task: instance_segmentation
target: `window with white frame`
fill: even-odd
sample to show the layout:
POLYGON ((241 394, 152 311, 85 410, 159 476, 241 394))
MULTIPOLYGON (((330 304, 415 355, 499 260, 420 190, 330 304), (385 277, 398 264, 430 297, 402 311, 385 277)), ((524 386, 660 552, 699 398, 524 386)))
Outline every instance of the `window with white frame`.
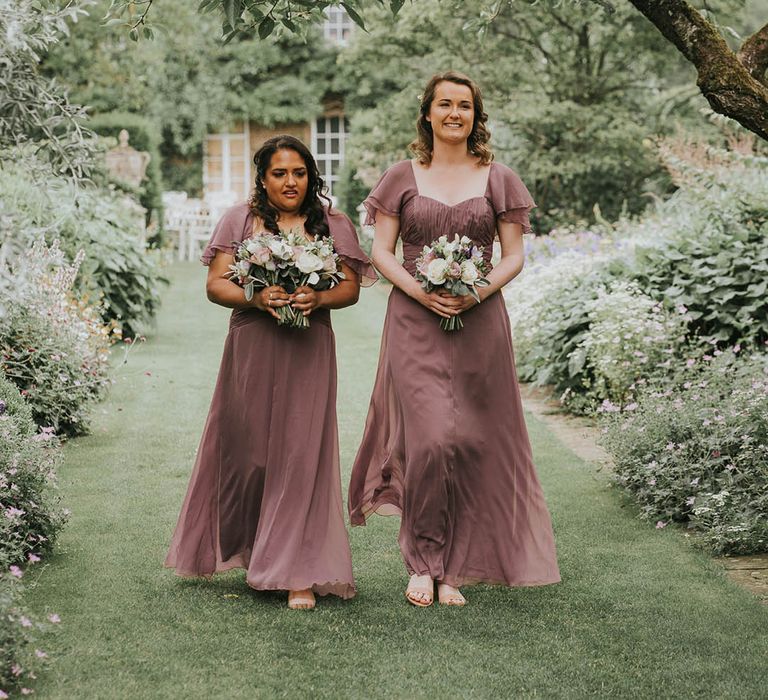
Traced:
POLYGON ((344 147, 349 128, 349 122, 342 114, 320 117, 313 122, 312 135, 312 150, 317 162, 320 175, 328 188, 328 193, 336 202, 336 197, 341 168, 344 161, 344 147))
POLYGON ((326 18, 323 24, 323 31, 325 39, 339 46, 346 46, 352 33, 353 23, 345 9, 340 7, 330 7, 325 10, 326 18))

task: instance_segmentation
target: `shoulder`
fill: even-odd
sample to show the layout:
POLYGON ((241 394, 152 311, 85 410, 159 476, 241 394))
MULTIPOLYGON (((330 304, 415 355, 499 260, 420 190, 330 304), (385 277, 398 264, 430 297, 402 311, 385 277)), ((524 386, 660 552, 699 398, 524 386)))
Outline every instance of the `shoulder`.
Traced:
POLYGON ((334 207, 324 207, 324 210, 326 218, 331 234, 333 234, 335 230, 341 229, 345 230, 354 229, 354 225, 347 214, 334 207))
POLYGON ((413 170, 412 162, 409 160, 403 160, 395 163, 387 168, 381 176, 381 181, 388 180, 396 180, 400 181, 404 178, 408 177, 412 174, 413 170))
POLYGON ((534 207, 535 204, 527 188, 518 174, 511 168, 503 164, 492 162, 490 168, 488 192, 492 201, 508 208, 513 206, 518 207, 534 207))
POLYGON ((515 183, 523 184, 521 179, 517 172, 507 165, 493 161, 490 165, 490 177, 491 181, 515 183))
POLYGON ((219 223, 233 226, 239 223, 244 225, 247 219, 252 216, 252 212, 248 203, 244 201, 227 208, 220 218, 219 223))

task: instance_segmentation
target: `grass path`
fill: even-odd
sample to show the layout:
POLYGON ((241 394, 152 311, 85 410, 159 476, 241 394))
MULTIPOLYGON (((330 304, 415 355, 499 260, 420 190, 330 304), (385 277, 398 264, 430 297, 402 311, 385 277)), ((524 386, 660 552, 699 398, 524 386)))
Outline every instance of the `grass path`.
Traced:
MULTIPOLYGON (((37 613, 58 612, 63 620, 47 638, 45 647, 54 662, 37 684, 38 698, 238 698, 633 697, 764 697, 768 687, 768 609, 729 582, 707 557, 693 550, 678 531, 655 530, 636 520, 611 489, 532 418, 528 418, 536 460, 554 519, 563 584, 537 589, 471 588, 467 609, 413 609, 403 599, 405 574, 396 544, 397 519, 378 518, 351 533, 359 596, 352 601, 322 600, 314 613, 287 611, 283 594, 251 592, 239 571, 205 582, 179 580, 161 565, 188 479, 215 378, 228 312, 202 300, 203 271, 196 265, 176 265, 158 325, 158 332, 120 368, 110 399, 99 408, 92 435, 69 444, 61 477, 63 496, 73 515, 28 602, 37 613)), ((374 287, 354 308, 334 313, 340 370, 339 412, 343 470, 348 470, 361 432, 375 370, 386 289, 374 287)))

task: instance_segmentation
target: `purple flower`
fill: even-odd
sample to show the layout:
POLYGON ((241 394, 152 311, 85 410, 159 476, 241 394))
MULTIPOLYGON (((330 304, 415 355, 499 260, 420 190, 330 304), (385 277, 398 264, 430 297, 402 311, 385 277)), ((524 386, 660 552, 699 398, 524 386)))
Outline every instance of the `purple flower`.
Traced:
POLYGON ((691 506, 695 503, 695 496, 690 496, 685 500, 686 505, 691 506))
POLYGON ((23 627, 27 628, 32 627, 32 622, 26 616, 22 616, 19 621, 22 626, 23 627))
POLYGON ((61 617, 57 614, 53 613, 48 616, 48 620, 52 623, 56 624, 61 622, 61 617))
POLYGON ((667 523, 664 521, 658 520, 655 526, 657 530, 658 529, 663 529, 665 526, 666 528, 667 523))
POLYGON ((9 570, 11 574, 12 575, 18 579, 22 578, 23 574, 23 572, 18 566, 14 565, 13 565, 11 566, 10 566, 9 570))

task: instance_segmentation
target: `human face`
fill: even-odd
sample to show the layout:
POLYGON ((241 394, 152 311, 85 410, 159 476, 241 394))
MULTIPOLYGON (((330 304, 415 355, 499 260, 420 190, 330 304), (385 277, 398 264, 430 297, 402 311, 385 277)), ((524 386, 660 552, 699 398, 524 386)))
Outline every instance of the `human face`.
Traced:
POLYGON ((307 167, 302 157, 295 151, 291 149, 279 149, 272 155, 269 166, 262 181, 268 198, 271 204, 281 212, 291 214, 298 212, 304 201, 308 187, 308 174, 307 167))
POLYGON ((427 119, 431 124, 434 138, 449 144, 455 144, 467 141, 473 129, 475 112, 472 91, 468 86, 446 81, 442 81, 436 85, 434 98, 431 103, 427 119))

